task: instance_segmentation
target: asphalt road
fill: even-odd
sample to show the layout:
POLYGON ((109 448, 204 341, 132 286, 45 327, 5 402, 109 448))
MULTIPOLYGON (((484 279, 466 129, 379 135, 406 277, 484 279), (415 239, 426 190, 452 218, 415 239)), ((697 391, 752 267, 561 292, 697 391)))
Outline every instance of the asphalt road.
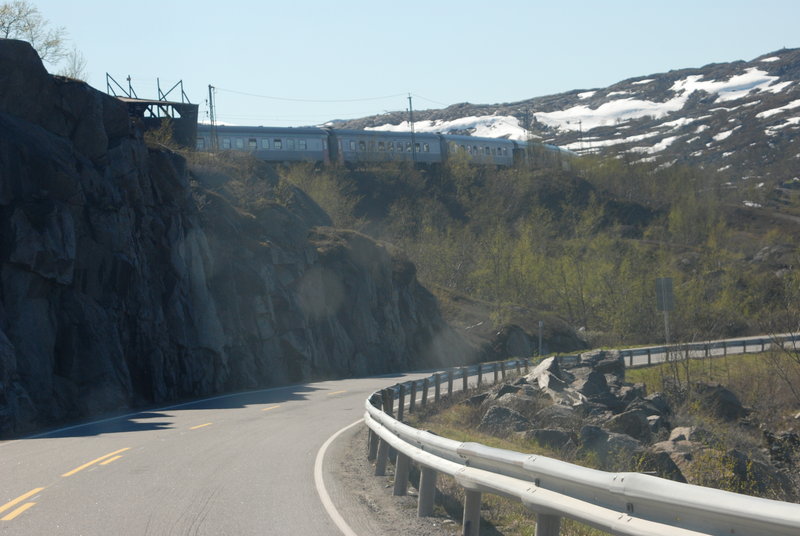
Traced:
MULTIPOLYGON (((39 436, 0 443, 0 534, 38 535, 300 535, 342 535, 325 509, 314 481, 314 464, 321 447, 333 434, 362 418, 364 401, 373 390, 427 374, 409 375, 324 382, 285 387, 222 397, 138 413, 59 430, 39 436)), ((347 498, 333 496, 333 504, 347 498)))

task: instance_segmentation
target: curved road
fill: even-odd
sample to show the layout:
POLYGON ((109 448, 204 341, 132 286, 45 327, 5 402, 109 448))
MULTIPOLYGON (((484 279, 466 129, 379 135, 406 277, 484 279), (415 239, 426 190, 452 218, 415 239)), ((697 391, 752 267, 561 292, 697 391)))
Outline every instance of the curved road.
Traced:
POLYGON ((406 379, 429 375, 419 374, 313 383, 226 396, 79 425, 20 440, 0 442, 0 534, 106 535, 113 534, 159 535, 337 535, 342 534, 324 508, 314 481, 315 458, 323 445, 334 433, 362 418, 364 401, 371 392, 406 379))

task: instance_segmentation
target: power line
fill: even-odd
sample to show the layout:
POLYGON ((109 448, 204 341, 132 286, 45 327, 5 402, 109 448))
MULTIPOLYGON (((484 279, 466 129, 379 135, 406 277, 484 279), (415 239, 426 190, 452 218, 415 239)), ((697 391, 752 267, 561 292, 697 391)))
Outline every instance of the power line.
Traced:
POLYGON ((325 100, 321 99, 304 99, 281 97, 272 96, 257 94, 222 88, 217 88, 217 91, 219 91, 241 95, 272 100, 294 102, 317 103, 335 103, 360 102, 382 100, 404 96, 404 93, 385 96, 350 99, 329 99, 325 100))
POLYGON ((439 105, 444 106, 446 107, 451 105, 444 103, 433 100, 417 94, 413 94, 413 96, 430 102, 439 105))

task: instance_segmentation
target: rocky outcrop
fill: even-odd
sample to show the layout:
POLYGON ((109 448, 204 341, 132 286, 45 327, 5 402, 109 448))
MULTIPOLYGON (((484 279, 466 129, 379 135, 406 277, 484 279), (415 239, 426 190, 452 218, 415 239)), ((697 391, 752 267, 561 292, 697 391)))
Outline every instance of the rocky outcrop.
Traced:
POLYGON ((48 75, 32 48, 24 42, 0 40, 0 379, 0 436, 17 435, 41 426, 128 407, 249 388, 339 376, 364 375, 469 360, 468 346, 441 320, 434 297, 417 283, 414 266, 390 247, 354 232, 331 229, 328 217, 301 192, 255 173, 265 196, 246 210, 210 189, 206 179, 213 174, 218 186, 227 180, 220 170, 231 163, 205 163, 198 169, 168 150, 147 147, 120 102, 81 83, 48 75))
POLYGON ((584 353, 576 359, 561 360, 556 357, 545 358, 527 375, 472 396, 464 402, 474 407, 479 405, 481 413, 480 431, 503 437, 516 436, 569 457, 578 456, 608 471, 644 471, 678 481, 761 495, 779 496, 792 501, 799 495, 797 485, 792 480, 800 449, 800 440, 795 433, 763 433, 768 448, 759 448, 758 439, 746 433, 753 425, 745 418, 749 413, 732 391, 718 384, 695 383, 679 393, 689 398, 690 405, 702 408, 701 416, 691 417, 707 422, 709 426, 673 426, 672 421, 687 417, 676 416, 666 396, 661 393, 647 395, 643 385, 626 382, 624 364, 618 352, 598 351, 584 353))

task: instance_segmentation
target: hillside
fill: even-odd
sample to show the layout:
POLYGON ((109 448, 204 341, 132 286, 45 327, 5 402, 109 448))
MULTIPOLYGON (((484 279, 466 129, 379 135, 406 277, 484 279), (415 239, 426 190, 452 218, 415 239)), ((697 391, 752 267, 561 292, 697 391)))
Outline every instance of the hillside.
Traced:
POLYGON ((469 346, 442 320, 435 298, 417 282, 415 266, 391 246, 352 231, 333 229, 329 217, 301 191, 278 179, 262 162, 233 155, 185 158, 157 145, 146 145, 139 125, 130 121, 124 104, 78 81, 48 75, 32 46, 22 41, 0 40, 0 395, 0 439, 46 426, 119 410, 220 393, 317 379, 381 373, 460 362, 471 357, 469 346))
MULTIPOLYGON (((722 180, 794 184, 800 149, 800 49, 783 49, 750 60, 716 64, 642 76, 622 81, 605 88, 582 89, 510 103, 494 104, 456 104, 440 110, 415 110, 415 130, 420 131, 439 131, 518 139, 534 138, 582 153, 627 153, 633 161, 654 161, 660 164, 678 164, 697 165, 720 171, 722 180)), ((391 129, 408 129, 406 114, 396 113, 334 123, 335 127, 391 129)))

